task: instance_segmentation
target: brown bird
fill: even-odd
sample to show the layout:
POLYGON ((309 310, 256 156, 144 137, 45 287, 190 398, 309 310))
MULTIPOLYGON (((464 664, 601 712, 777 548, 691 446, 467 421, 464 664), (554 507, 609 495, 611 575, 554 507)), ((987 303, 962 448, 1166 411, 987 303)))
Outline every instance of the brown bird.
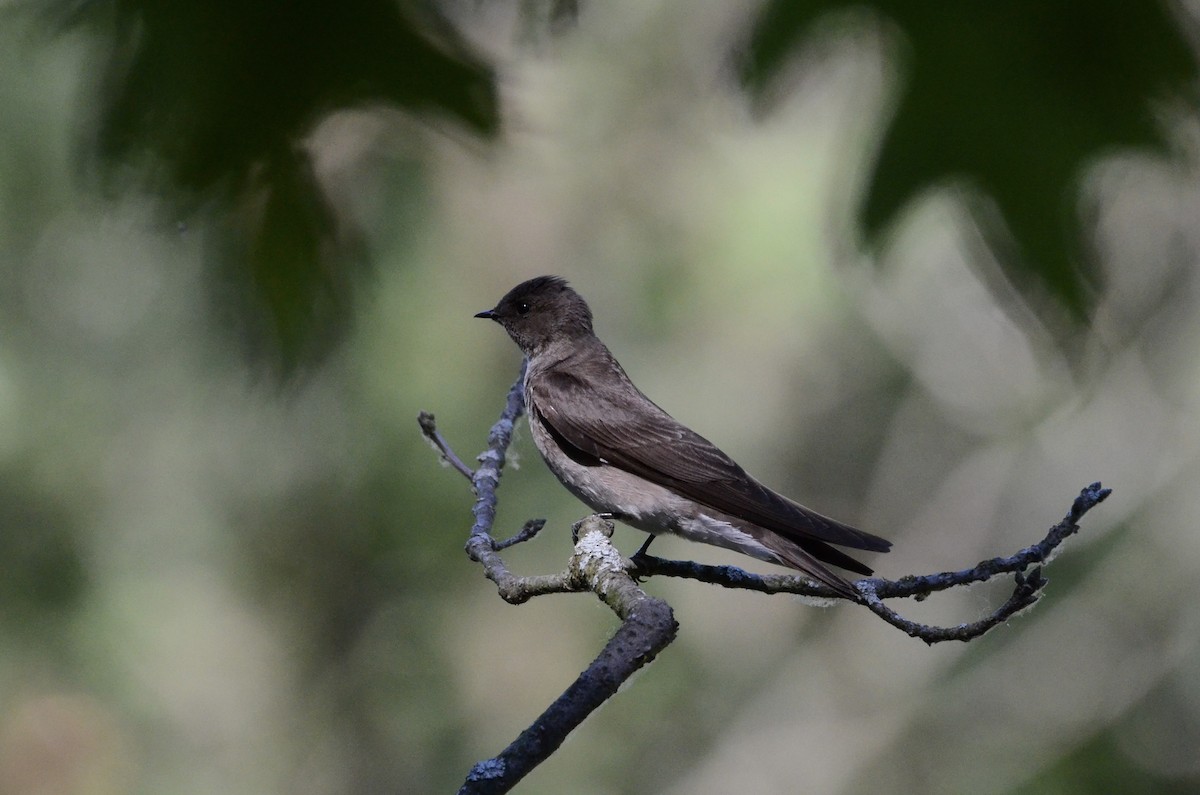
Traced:
POLYGON ((499 322, 528 358, 524 394, 533 441, 549 467, 567 489, 591 508, 653 535, 664 532, 729 549, 803 572, 854 602, 862 598, 849 582, 828 569, 823 562, 867 576, 872 570, 830 544, 885 553, 891 543, 815 512, 763 486, 711 442, 680 423, 640 392, 593 330, 591 312, 585 301, 561 278, 543 275, 516 286, 494 308, 475 315, 499 322))

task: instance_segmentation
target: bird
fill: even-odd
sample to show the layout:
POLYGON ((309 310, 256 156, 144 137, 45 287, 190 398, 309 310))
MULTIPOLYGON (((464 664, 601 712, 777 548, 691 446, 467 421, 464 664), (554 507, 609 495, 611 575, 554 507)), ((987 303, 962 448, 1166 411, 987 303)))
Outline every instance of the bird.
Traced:
POLYGON ((665 533, 731 550, 801 572, 851 601, 862 602, 863 597, 848 580, 833 572, 826 564, 864 575, 873 574, 871 568, 832 545, 874 552, 888 552, 891 542, 818 513, 764 486, 709 440, 684 425, 643 394, 593 330, 593 314, 584 299, 560 276, 538 276, 513 287, 493 308, 474 315, 500 324, 528 359, 522 389, 532 439, 545 463, 566 489, 592 509, 651 535, 637 554, 643 554, 656 535, 665 533))

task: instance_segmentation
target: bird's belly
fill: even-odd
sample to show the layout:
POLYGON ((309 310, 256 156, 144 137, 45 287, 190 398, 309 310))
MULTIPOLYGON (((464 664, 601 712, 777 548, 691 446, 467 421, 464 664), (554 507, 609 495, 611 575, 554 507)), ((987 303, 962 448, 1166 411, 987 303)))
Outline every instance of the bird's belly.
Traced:
POLYGON ((610 465, 585 466, 572 461, 556 464, 547 459, 547 464, 567 489, 594 511, 614 514, 627 523, 645 531, 655 533, 674 530, 671 526, 672 508, 679 498, 668 490, 610 465))
POLYGON ((606 463, 591 466, 579 463, 557 449, 557 443, 540 423, 531 417, 530 427, 534 442, 546 464, 564 486, 575 496, 595 511, 618 515, 622 521, 647 532, 675 532, 669 517, 679 510, 680 497, 667 489, 606 463))
POLYGON ((778 558, 735 520, 703 506, 666 488, 609 464, 584 465, 561 453, 556 447, 556 442, 539 422, 531 421, 530 426, 535 444, 549 468, 570 492, 595 511, 614 514, 623 522, 650 534, 672 533, 692 541, 726 548, 763 560, 778 562, 778 558), (546 455, 547 446, 552 446, 554 455, 546 455))
POLYGON ((753 535, 721 515, 700 510, 694 516, 681 520, 676 531, 679 535, 689 540, 733 550, 761 560, 778 562, 778 556, 762 545, 753 535))

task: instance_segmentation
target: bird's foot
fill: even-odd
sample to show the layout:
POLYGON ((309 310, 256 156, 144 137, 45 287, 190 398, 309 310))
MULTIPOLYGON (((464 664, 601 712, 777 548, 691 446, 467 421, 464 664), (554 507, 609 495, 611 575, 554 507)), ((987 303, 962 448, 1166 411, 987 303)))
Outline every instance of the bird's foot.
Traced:
POLYGON ((648 561, 650 557, 648 553, 648 549, 655 538, 655 535, 650 534, 635 553, 629 559, 633 567, 631 575, 639 584, 642 580, 642 576, 637 573, 648 561))

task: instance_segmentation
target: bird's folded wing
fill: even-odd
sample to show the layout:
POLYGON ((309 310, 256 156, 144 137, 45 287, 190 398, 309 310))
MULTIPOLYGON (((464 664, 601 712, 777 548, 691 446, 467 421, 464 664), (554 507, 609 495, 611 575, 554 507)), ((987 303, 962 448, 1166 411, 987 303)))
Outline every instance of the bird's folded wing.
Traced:
POLYGON ((681 424, 630 385, 628 390, 606 389, 586 376, 551 369, 533 376, 529 385, 536 396, 536 409, 555 437, 590 456, 671 489, 692 500, 798 540, 813 539, 860 549, 886 552, 891 542, 818 514, 762 486, 712 443, 681 424), (559 409, 569 405, 569 413, 559 409))

